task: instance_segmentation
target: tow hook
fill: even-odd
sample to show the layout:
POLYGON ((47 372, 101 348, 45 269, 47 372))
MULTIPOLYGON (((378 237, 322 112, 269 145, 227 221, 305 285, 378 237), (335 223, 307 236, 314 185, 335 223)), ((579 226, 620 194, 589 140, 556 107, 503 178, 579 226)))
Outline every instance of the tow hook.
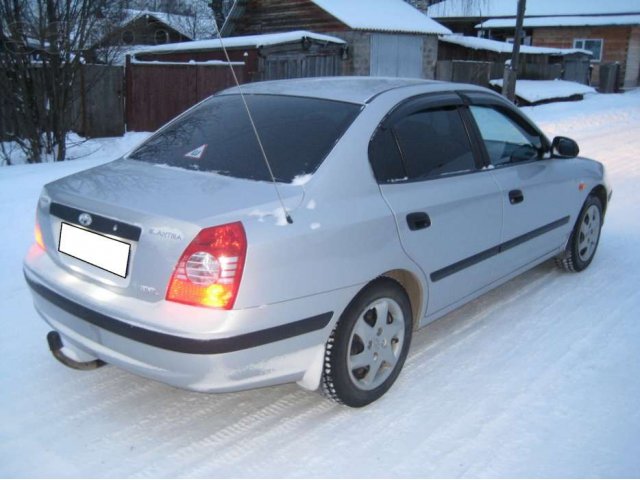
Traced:
POLYGON ((53 355, 56 359, 67 367, 79 370, 91 370, 96 369, 105 365, 105 362, 99 359, 85 362, 80 362, 72 359, 62 352, 63 344, 60 336, 57 331, 50 331, 47 335, 47 341, 50 349, 53 355))

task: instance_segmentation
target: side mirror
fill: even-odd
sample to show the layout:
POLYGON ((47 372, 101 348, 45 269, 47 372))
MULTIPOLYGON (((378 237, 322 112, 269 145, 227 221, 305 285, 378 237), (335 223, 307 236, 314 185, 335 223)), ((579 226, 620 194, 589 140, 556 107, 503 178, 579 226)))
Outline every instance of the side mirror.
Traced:
POLYGON ((553 139, 551 147, 553 155, 555 156, 567 158, 572 158, 576 157, 579 153, 579 147, 577 143, 573 140, 569 138, 565 137, 558 136, 553 139))

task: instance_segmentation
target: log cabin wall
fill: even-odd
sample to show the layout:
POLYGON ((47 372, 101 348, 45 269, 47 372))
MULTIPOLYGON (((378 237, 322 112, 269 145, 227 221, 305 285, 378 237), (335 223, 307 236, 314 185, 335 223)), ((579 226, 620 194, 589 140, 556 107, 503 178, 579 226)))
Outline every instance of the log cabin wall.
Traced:
POLYGON ((233 36, 250 35, 298 30, 306 30, 320 33, 331 32, 343 32, 350 29, 346 25, 316 5, 310 0, 245 0, 244 13, 238 18, 234 20, 234 24, 228 35, 233 36))
POLYGON ((533 29, 533 46, 560 48, 574 48, 574 39, 603 39, 602 61, 592 61, 593 68, 592 84, 599 85, 599 68, 601 64, 616 62, 620 63, 621 69, 620 81, 622 85, 626 75, 626 68, 632 28, 628 26, 605 26, 601 27, 557 27, 537 28, 533 29))

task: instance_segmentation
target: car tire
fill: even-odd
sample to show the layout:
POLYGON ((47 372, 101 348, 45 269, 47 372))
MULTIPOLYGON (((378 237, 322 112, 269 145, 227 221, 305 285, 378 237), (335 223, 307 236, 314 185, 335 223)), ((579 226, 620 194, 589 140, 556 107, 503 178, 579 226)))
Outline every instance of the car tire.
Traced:
POLYGON ((327 398, 351 407, 362 407, 380 398, 393 384, 401 371, 410 346, 413 325, 411 304, 405 290, 394 280, 382 277, 370 283, 353 299, 340 318, 326 345, 322 382, 322 392, 327 398))
POLYGON ((569 239, 565 252, 560 256, 556 258, 556 264, 562 269, 568 272, 579 272, 587 268, 591 263, 596 252, 599 241, 603 217, 603 210, 601 201, 595 195, 590 195, 585 202, 569 239))

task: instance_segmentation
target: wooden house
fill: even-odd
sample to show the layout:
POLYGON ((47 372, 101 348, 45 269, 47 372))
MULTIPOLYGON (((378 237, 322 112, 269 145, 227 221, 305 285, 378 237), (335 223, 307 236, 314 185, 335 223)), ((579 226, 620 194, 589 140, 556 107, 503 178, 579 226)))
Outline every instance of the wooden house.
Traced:
MULTIPOLYGON (((506 62, 510 61, 514 44, 484 38, 458 35, 441 36, 438 51, 438 67, 437 78, 441 80, 457 80, 453 70, 456 68, 462 72, 476 69, 467 74, 468 78, 463 77, 458 81, 467 81, 487 86, 491 79, 502 79, 506 62)), ((569 49, 521 45, 518 77, 523 79, 542 80, 562 79, 585 84, 589 84, 591 52, 583 49, 569 49)))
MULTIPOLYGON (((347 45, 345 41, 336 37, 304 31, 286 32, 223 38, 224 46, 231 61, 241 67, 244 81, 255 81, 316 76, 342 75, 343 59, 346 54, 347 45)), ((139 65, 150 62, 162 63, 203 64, 226 60, 223 44, 218 38, 146 48, 135 52, 133 56, 133 62, 139 65)))
POLYGON ((402 0, 236 0, 221 30, 223 37, 281 32, 296 30, 307 30, 338 37, 346 41, 348 45, 342 72, 348 75, 392 76, 434 78, 438 44, 437 36, 451 33, 447 29, 402 0))
MULTIPOLYGON (((535 0, 527 3, 524 22, 524 44, 541 47, 586 49, 593 53, 591 61, 593 69, 592 83, 598 86, 601 65, 615 63, 620 65, 620 86, 631 88, 640 85, 640 2, 631 0, 583 1, 561 2, 554 0, 535 0)), ((492 39, 513 41, 517 0, 498 0, 471 2, 461 2, 457 0, 446 0, 432 6, 427 10, 430 16, 457 32, 467 35, 479 35, 492 39)))

